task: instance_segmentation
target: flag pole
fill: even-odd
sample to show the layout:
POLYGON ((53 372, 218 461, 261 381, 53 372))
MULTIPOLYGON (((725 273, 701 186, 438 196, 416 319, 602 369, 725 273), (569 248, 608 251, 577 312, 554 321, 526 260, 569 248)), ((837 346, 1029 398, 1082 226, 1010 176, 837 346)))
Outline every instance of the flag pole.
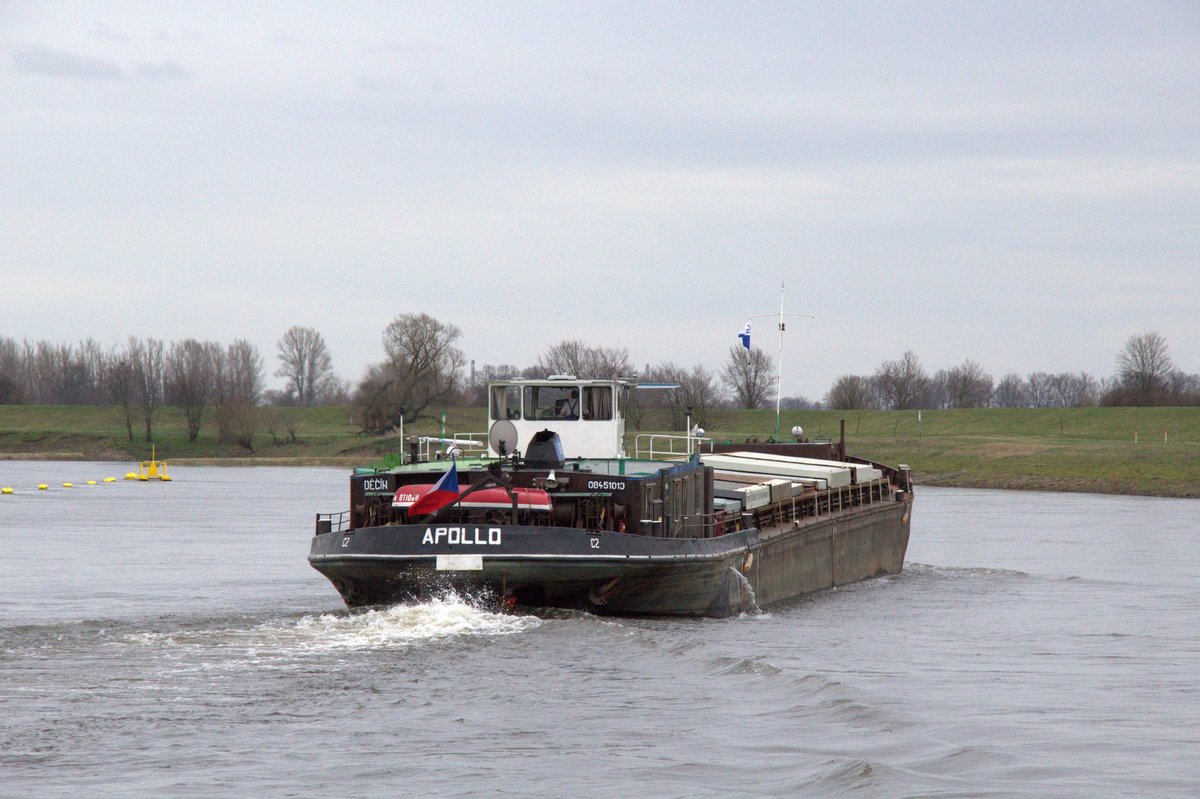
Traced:
MULTIPOLYGON (((783 335, 785 328, 784 316, 791 316, 815 318, 813 314, 799 313, 784 313, 784 293, 785 283, 781 281, 778 321, 779 338, 777 356, 776 407, 776 421, 774 438, 777 442, 780 436, 781 412, 782 361, 783 335)), ((752 315, 747 322, 747 333, 751 320, 761 318, 771 318, 774 314, 752 315)), ((746 345, 747 349, 747 364, 749 364, 749 346, 747 337, 746 345)))
POLYGON ((782 355, 784 324, 784 282, 781 280, 779 322, 778 320, 779 338, 777 362, 776 418, 775 433, 775 439, 778 443, 780 439, 780 418, 781 396, 782 370, 782 355))

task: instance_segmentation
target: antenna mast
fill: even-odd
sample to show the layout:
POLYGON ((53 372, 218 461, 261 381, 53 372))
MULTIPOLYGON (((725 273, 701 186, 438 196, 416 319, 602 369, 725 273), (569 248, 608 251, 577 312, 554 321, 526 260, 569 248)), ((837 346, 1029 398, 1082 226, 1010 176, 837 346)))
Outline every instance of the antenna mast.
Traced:
MULTIPOLYGON (((774 437, 776 441, 780 440, 781 393, 782 377, 782 364, 783 334, 785 330, 784 316, 792 316, 810 318, 814 318, 813 314, 796 313, 784 314, 784 282, 781 281, 778 321, 779 340, 778 344, 777 361, 776 404, 776 420, 774 437)), ((749 319, 768 318, 774 315, 755 315, 749 319)))

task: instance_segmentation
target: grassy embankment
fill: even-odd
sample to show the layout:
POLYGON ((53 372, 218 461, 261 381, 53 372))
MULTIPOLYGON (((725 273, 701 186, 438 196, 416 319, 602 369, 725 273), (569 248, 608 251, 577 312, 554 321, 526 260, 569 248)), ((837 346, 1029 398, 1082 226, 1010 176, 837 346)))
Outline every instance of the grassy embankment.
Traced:
MULTIPOLYGON (((251 450, 234 443, 218 443, 213 420, 204 419, 197 441, 188 442, 183 413, 174 407, 159 408, 154 415, 153 436, 159 458, 173 461, 242 463, 248 459, 261 463, 286 462, 298 465, 363 463, 397 450, 397 436, 364 436, 355 423, 351 408, 337 406, 314 408, 262 408, 251 450)), ((8 406, 0 406, 0 458, 37 458, 127 460, 137 461, 149 459, 151 452, 140 417, 134 421, 132 441, 128 436, 120 408, 103 406, 8 406)), ((482 408, 447 408, 447 432, 484 429, 485 415, 482 408)), ((440 432, 440 423, 424 420, 410 432, 422 434, 440 432)))
MULTIPOLYGON (((845 418, 849 451, 884 463, 909 463, 921 484, 1063 490, 1200 497, 1200 408, 1074 408, 1070 409, 987 409, 924 411, 919 425, 916 412, 785 412, 780 426, 785 432, 800 423, 810 437, 837 438, 839 420, 845 418)), ((252 452, 235 444, 219 444, 206 423, 197 442, 187 442, 182 415, 176 408, 163 408, 156 414, 154 428, 159 457, 176 462, 203 461, 348 465, 372 461, 397 449, 397 436, 362 436, 346 407, 327 408, 264 409, 252 452)), ((133 442, 129 441, 118 409, 108 407, 0 406, 0 458, 78 458, 137 461, 149 458, 150 450, 141 427, 135 424, 133 442)), ((723 411, 709 423, 709 437, 742 442, 751 435, 764 439, 774 432, 774 411, 723 411)), ((481 408, 446 408, 446 433, 484 431, 485 415, 481 408)), ((441 433, 440 419, 426 419, 406 426, 406 434, 441 433)), ((643 421, 643 430, 666 429, 666 416, 651 410, 643 421)), ((637 432, 629 425, 630 445, 637 432)))
MULTIPOLYGON (((848 452, 889 464, 908 463, 923 484, 1200 497, 1200 408, 1073 408, 1065 409, 965 409, 922 412, 919 424, 916 411, 833 412, 798 412, 793 415, 810 436, 837 437, 838 420, 845 417, 848 452)), ((773 412, 751 411, 743 414, 761 416, 760 429, 773 426, 773 412)))

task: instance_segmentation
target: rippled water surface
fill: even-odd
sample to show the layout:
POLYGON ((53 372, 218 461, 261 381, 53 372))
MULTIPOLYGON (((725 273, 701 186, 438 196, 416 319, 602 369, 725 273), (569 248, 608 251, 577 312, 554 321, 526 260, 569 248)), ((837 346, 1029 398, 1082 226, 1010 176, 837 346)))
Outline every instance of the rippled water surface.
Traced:
POLYGON ((350 613, 305 559, 314 513, 346 507, 345 470, 180 467, 171 484, 81 484, 128 471, 128 464, 0 463, 0 483, 18 490, 0 502, 0 796, 587 796, 1031 796, 1194 796, 1200 794, 1200 554, 1200 501, 919 488, 908 561, 903 575, 847 586, 755 615, 723 620, 608 619, 578 614, 500 615, 451 595, 423 605, 350 613))

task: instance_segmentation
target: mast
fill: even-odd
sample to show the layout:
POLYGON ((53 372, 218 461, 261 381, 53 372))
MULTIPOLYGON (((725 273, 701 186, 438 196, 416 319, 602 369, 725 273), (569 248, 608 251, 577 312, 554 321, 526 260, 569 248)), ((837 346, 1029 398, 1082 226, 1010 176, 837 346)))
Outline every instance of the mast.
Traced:
MULTIPOLYGON (((779 335, 777 357, 776 404, 776 421, 774 438, 778 442, 780 435, 781 409, 782 363, 783 335, 785 328, 784 316, 792 316, 814 318, 814 314, 796 313, 784 314, 784 293, 785 283, 781 281, 779 310, 778 315, 778 327, 779 335)), ((753 315, 749 319, 769 318, 773 315, 753 315)), ((747 353, 747 367, 749 364, 749 353, 747 353)))
POLYGON ((780 441, 780 418, 781 398, 783 333, 785 328, 784 317, 784 282, 781 281, 779 319, 778 323, 779 337, 777 361, 776 418, 775 434, 774 436, 776 441, 780 441))

